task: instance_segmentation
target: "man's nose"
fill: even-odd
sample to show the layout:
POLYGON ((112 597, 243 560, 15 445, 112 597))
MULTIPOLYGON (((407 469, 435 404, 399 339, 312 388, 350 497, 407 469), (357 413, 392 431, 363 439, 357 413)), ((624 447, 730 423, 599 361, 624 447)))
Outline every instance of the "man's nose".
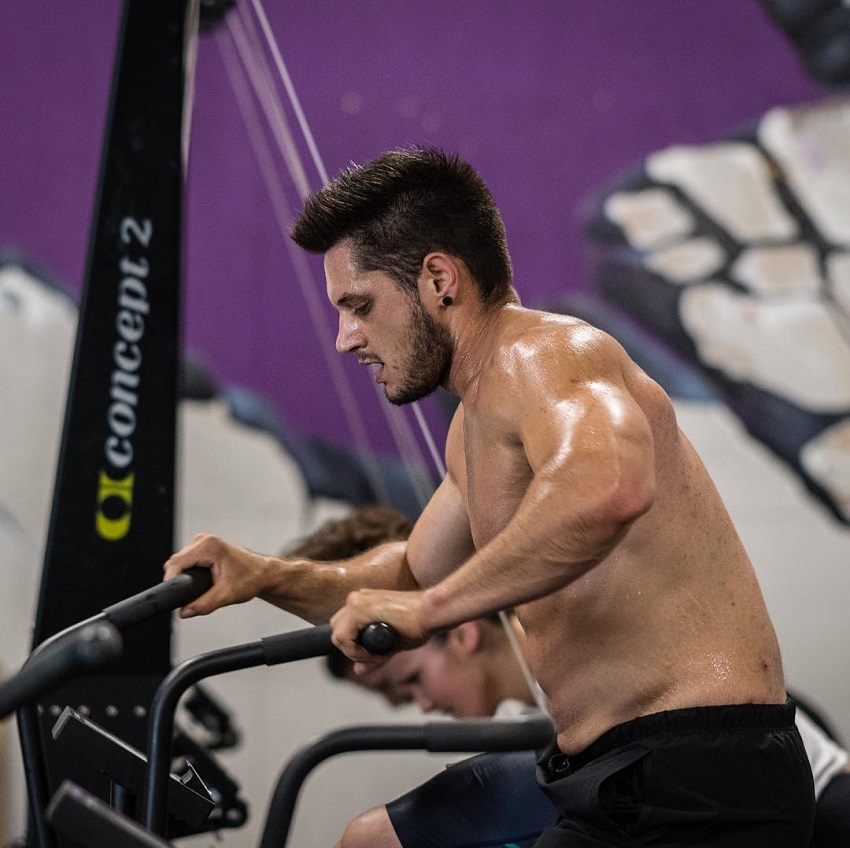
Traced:
POLYGON ((365 338, 359 328, 356 321, 351 320, 350 316, 340 315, 338 327, 338 334, 336 340, 336 348, 337 352, 342 353, 352 352, 365 346, 365 338))

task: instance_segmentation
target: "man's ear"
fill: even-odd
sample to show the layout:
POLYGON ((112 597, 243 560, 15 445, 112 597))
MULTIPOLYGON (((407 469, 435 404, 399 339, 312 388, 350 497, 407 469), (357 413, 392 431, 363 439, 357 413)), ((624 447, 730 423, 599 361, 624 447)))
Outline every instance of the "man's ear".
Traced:
POLYGON ((458 625, 449 632, 449 638, 454 646, 459 650, 464 653, 470 654, 475 652, 480 648, 482 637, 480 623, 473 621, 458 625))
POLYGON ((422 265, 422 273, 420 277, 420 291, 425 303, 430 303, 436 307, 445 307, 457 301, 459 285, 460 270, 458 262, 455 258, 443 252, 436 251, 428 254, 424 257, 422 265))

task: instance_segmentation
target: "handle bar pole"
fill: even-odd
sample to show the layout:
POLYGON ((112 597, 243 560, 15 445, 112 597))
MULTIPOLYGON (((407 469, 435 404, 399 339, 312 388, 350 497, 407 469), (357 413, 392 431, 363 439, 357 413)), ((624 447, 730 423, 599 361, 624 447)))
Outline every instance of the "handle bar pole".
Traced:
MULTIPOLYGON (((149 619, 161 613, 172 611, 198 597, 209 589, 213 582, 210 568, 196 567, 187 570, 169 581, 165 581, 111 606, 91 617, 75 624, 51 636, 36 646, 24 664, 24 669, 61 643, 73 639, 86 628, 93 625, 110 624, 120 631, 129 626, 149 619)), ((36 704, 31 701, 18 708, 17 720, 28 799, 30 825, 33 829, 37 848, 55 848, 55 839, 45 824, 44 811, 48 803, 48 782, 44 763, 45 759, 36 704)))
POLYGON ((151 705, 147 750, 148 758, 143 799, 143 825, 154 834, 164 835, 167 821, 167 791, 175 713, 180 698, 193 685, 206 677, 263 665, 274 665, 328 654, 333 648, 330 638, 331 628, 326 626, 310 627, 262 639, 258 641, 202 654, 182 662, 160 683, 151 705))
POLYGON ((508 720, 489 719, 430 722, 426 724, 354 726, 329 732, 303 748, 292 757, 281 773, 271 799, 259 848, 281 848, 286 844, 299 791, 309 772, 329 757, 346 752, 368 750, 423 750, 431 752, 468 752, 522 750, 542 748, 550 742, 553 734, 553 725, 546 715, 508 720))

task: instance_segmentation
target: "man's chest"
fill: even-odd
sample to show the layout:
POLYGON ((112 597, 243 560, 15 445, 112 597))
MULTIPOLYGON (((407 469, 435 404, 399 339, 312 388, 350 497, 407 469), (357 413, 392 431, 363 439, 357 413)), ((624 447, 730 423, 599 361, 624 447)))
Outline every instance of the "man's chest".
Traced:
POLYGON ((476 549, 483 546, 502 530, 512 517, 530 482, 531 473, 520 441, 496 427, 488 426, 487 422, 468 417, 464 426, 465 488, 464 496, 476 549))

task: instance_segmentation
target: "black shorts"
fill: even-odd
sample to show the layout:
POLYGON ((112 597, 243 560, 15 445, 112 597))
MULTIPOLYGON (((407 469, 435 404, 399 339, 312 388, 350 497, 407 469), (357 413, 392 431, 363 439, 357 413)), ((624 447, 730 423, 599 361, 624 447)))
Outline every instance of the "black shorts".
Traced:
POLYGON ((579 755, 566 757, 554 745, 538 759, 537 780, 561 813, 557 824, 542 834, 535 848, 598 848, 602 846, 701 846, 715 848, 804 848, 809 845, 815 805, 811 768, 794 721, 794 704, 789 702, 783 705, 742 705, 673 710, 641 717, 613 728, 579 755))
POLYGON ((483 754, 458 762, 407 794, 387 804, 387 812, 403 848, 495 848, 508 845, 524 848, 532 846, 543 829, 556 823, 557 811, 538 786, 535 777, 536 754, 532 751, 483 754))

